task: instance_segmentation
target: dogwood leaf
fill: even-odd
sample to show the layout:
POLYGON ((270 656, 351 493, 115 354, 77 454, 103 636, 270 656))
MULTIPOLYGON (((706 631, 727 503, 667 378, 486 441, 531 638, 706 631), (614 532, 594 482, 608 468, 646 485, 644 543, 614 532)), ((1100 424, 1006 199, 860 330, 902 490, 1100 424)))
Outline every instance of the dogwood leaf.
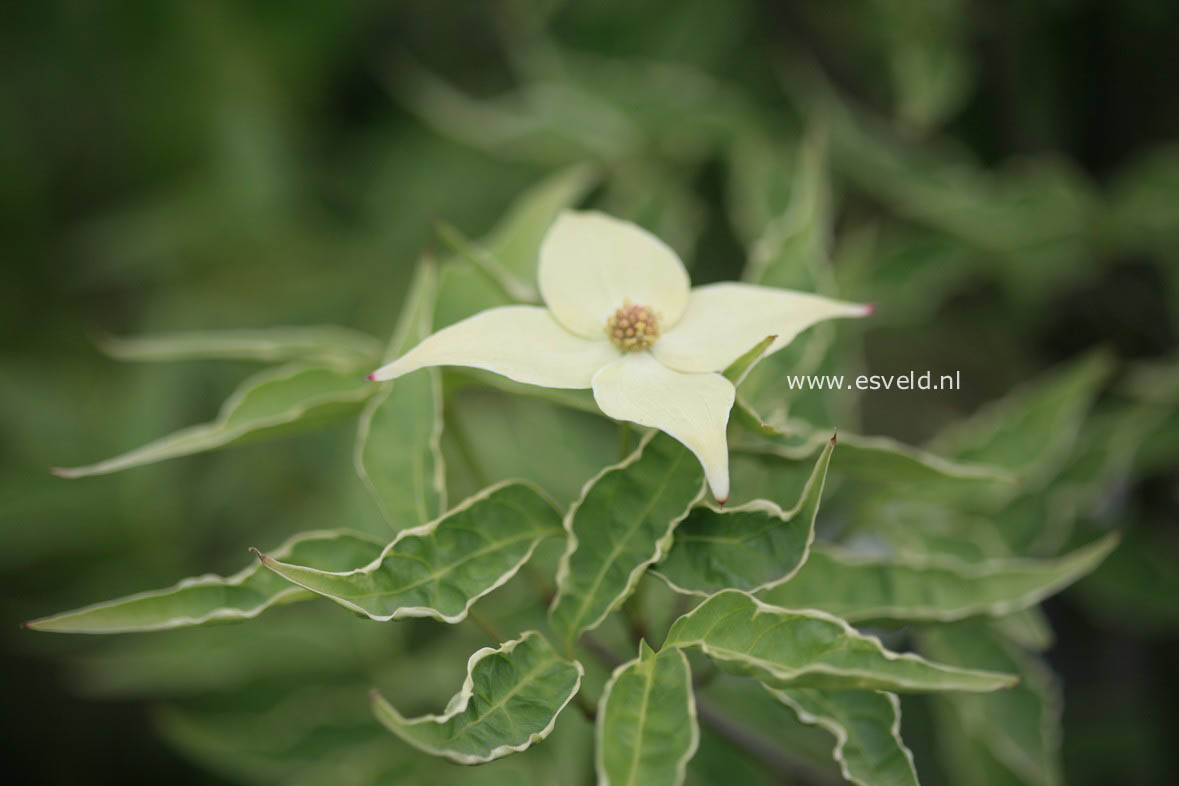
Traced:
POLYGON ((656 654, 643 640, 640 644, 639 657, 618 667, 605 685, 596 720, 596 761, 600 786, 678 786, 683 783, 687 764, 700 742, 690 668, 682 650, 668 648, 656 654))
POLYGON ((868 620, 951 621, 977 615, 1001 616, 1033 606, 1094 569, 1117 546, 1118 536, 1111 535, 1056 559, 997 558, 975 563, 931 555, 922 557, 915 554, 860 555, 832 546, 815 547, 805 565, 790 581, 758 594, 763 601, 784 608, 815 608, 835 614, 851 622, 868 620))
MULTIPOLYGON (((935 698, 937 705, 952 715, 969 741, 1020 782, 1037 786, 1051 786, 1062 782, 1059 757, 1061 700, 1059 684, 1047 666, 1035 657, 1019 650, 999 637, 985 623, 972 621, 926 629, 918 638, 921 650, 929 655, 967 666, 1003 670, 1019 674, 1020 682, 1014 689, 986 696, 955 695, 935 698)), ((953 782, 967 784, 979 782, 978 773, 982 768, 974 757, 954 756, 947 761, 953 782)))
POLYGON ((334 326, 298 326, 227 330, 198 331, 128 337, 105 336, 98 340, 98 346, 107 354, 119 360, 134 361, 169 361, 207 359, 256 361, 269 363, 287 361, 319 361, 347 368, 363 368, 379 359, 381 349, 377 339, 355 330, 334 326))
MULTIPOLYGON (((355 456, 356 470, 371 491, 389 524, 398 530, 426 523, 442 513, 446 506, 443 458, 441 454, 442 414, 441 370, 429 368, 392 382, 380 383, 380 391, 366 404, 359 420, 355 456)), ((403 306, 398 325, 385 357, 390 360, 400 355, 431 333, 434 303, 437 296, 437 271, 432 263, 421 263, 403 306)))
POLYGON ((474 653, 468 661, 467 676, 460 691, 450 700, 444 713, 407 719, 378 693, 373 693, 373 710, 379 721, 408 744, 434 755, 444 757, 461 764, 480 764, 520 751, 550 735, 558 715, 578 691, 584 671, 580 663, 562 659, 545 638, 535 631, 528 631, 519 638, 494 648, 485 648, 474 653))
POLYGON ((703 470, 691 452, 666 435, 655 434, 645 439, 630 456, 591 479, 564 519, 570 538, 557 572, 557 593, 549 612, 551 625, 569 646, 581 632, 596 626, 631 593, 643 570, 660 559, 670 545, 674 527, 687 516, 691 508, 704 495, 703 470))
POLYGON ((307 427, 338 416, 354 413, 374 391, 374 387, 357 373, 324 366, 290 365, 259 372, 245 381, 227 400, 217 418, 212 422, 187 428, 123 454, 91 465, 53 470, 58 476, 72 478, 106 474, 173 458, 218 449, 251 438, 273 435, 295 427, 307 427))
MULTIPOLYGON (((170 588, 145 592, 63 613, 26 623, 26 627, 36 630, 69 633, 114 633, 164 630, 216 622, 249 619, 276 605, 309 599, 314 596, 254 564, 228 577, 210 575, 187 579, 170 588)), ((372 559, 381 549, 380 542, 368 535, 341 531, 306 532, 293 537, 273 552, 276 557, 293 560, 324 570, 334 570, 372 559)))
POLYGON ((665 560, 658 565, 657 573, 677 591, 706 595, 728 588, 757 591, 788 581, 804 564, 814 536, 814 523, 819 507, 828 466, 836 440, 832 438, 818 458, 797 505, 787 512, 768 500, 757 500, 729 509, 706 505, 695 508, 677 528, 672 545, 665 560))
POLYGON ((787 690, 770 689, 770 693, 793 710, 801 722, 823 728, 837 738, 833 756, 846 780, 858 786, 917 786, 918 780, 911 751, 906 747, 900 736, 901 710, 896 694, 878 691, 828 691, 800 688, 787 690))
POLYGON ((857 632, 843 620, 818 610, 789 610, 771 606, 742 591, 728 590, 715 594, 673 624, 663 646, 697 647, 726 671, 755 678, 772 687, 810 687, 826 689, 861 689, 907 691, 990 691, 1010 686, 1015 679, 1007 674, 963 669, 932 662, 913 654, 887 651, 878 639, 857 632))
POLYGON ((529 484, 509 482, 492 486, 467 500, 431 523, 403 531, 366 565, 345 571, 326 571, 260 554, 261 564, 292 583, 326 597, 359 614, 380 621, 414 617, 431 617, 451 624, 462 620, 476 601, 508 581, 531 556, 537 545, 545 538, 560 533, 560 517, 552 503, 529 484))

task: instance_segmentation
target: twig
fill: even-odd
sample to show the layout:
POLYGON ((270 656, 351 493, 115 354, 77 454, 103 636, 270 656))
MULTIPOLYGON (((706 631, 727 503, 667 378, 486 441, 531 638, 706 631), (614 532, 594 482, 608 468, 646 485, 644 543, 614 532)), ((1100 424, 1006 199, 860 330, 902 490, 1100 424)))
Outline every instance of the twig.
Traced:
POLYGON ((697 715, 700 723, 712 732, 766 765, 779 777, 788 778, 790 783, 800 786, 826 786, 835 782, 818 775, 808 766, 752 733, 748 729, 712 707, 707 702, 697 699, 697 715))
POLYGON ((497 644, 503 643, 506 639, 501 635, 491 623, 473 609, 468 610, 468 618, 486 634, 497 644))

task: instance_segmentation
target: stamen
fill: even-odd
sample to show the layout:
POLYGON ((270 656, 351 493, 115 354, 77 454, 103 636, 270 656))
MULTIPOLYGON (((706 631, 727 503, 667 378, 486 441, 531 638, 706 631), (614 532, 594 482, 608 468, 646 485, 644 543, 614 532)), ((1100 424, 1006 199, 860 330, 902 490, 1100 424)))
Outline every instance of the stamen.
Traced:
POLYGON ((636 351, 648 348, 653 345, 660 335, 657 317, 651 307, 633 304, 625 299, 623 305, 608 319, 605 330, 611 341, 623 351, 636 351))

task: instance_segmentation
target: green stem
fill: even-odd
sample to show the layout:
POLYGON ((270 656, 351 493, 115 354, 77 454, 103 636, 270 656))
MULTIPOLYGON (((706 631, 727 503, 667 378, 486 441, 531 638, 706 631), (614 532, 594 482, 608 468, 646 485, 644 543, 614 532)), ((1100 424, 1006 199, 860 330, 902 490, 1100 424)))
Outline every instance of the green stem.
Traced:
POLYGON ((445 429, 452 439, 477 486, 482 489, 489 485, 489 480, 476 458, 466 429, 456 415, 453 407, 447 406, 444 416, 445 420, 445 429))
POLYGON ((506 640, 489 621, 473 609, 469 609, 468 618, 497 644, 503 643, 506 640))

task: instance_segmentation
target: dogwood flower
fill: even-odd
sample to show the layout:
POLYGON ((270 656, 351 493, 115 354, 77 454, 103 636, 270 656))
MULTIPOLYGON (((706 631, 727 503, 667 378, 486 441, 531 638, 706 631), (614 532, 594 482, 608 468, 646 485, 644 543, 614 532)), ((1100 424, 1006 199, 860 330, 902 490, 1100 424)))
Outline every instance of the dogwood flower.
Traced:
POLYGON ((677 254, 656 237, 636 225, 600 213, 567 211, 559 216, 545 236, 539 254, 538 284, 545 306, 513 305, 489 309, 434 333, 404 355, 369 375, 376 381, 390 380, 424 367, 453 365, 484 369, 522 383, 552 388, 591 389, 598 405, 607 416, 664 431, 690 449, 701 462, 714 497, 723 503, 730 494, 726 429, 736 387, 719 372, 767 337, 776 336, 765 354, 779 350, 806 328, 830 318, 866 316, 872 308, 811 294, 740 283, 718 283, 690 289, 689 277, 677 254))

